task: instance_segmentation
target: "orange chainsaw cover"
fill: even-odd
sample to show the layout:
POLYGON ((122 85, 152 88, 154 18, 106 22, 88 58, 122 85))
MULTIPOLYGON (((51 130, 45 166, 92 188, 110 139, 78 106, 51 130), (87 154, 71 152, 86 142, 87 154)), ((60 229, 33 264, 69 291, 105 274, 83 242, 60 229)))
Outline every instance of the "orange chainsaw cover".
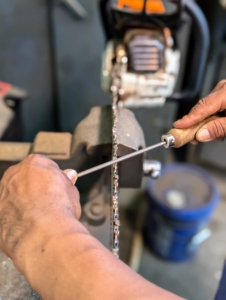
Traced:
MULTIPOLYGON (((128 8, 134 11, 141 12, 143 9, 144 4, 144 0, 118 0, 118 4, 117 6, 119 9, 128 8)), ((149 13, 156 13, 160 14, 165 12, 165 8, 163 2, 160 0, 147 0, 146 7, 146 12, 149 13)))

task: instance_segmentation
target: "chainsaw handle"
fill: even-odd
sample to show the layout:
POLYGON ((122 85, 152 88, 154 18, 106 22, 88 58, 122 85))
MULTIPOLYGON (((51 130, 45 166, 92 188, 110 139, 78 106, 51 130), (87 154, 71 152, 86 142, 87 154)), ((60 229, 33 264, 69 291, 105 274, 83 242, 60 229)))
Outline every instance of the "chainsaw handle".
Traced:
POLYGON ((184 8, 186 13, 191 17, 193 25, 194 30, 194 42, 193 53, 189 54, 189 59, 187 65, 187 76, 184 81, 184 86, 182 92, 175 93, 166 100, 168 101, 178 101, 183 102, 191 100, 195 98, 199 93, 201 89, 203 81, 206 64, 209 50, 210 42, 210 37, 209 28, 205 17, 202 11, 196 3, 190 0, 184 0, 184 8))

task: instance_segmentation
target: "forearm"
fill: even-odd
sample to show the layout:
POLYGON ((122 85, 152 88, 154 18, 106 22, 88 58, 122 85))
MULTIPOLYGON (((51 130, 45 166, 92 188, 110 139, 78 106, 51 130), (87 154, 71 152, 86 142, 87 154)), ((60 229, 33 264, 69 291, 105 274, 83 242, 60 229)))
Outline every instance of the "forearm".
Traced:
POLYGON ((139 299, 172 300, 179 300, 180 298, 165 291, 150 283, 131 270, 126 265, 116 258, 95 239, 91 236, 79 222, 75 220, 71 228, 64 234, 54 236, 38 249, 35 249, 35 254, 27 260, 26 269, 24 272, 30 283, 33 287, 45 300, 70 299, 113 299, 139 299))

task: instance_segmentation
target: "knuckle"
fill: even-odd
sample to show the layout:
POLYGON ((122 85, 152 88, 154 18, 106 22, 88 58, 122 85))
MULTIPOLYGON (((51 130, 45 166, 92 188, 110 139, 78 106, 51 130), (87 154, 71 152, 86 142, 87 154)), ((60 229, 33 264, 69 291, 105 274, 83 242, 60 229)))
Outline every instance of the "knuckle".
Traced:
POLYGON ((222 80, 217 84, 223 88, 226 88, 226 80, 224 79, 222 80))
POLYGON ((226 120, 222 121, 224 120, 219 121, 221 120, 216 120, 213 124, 213 130, 212 128, 214 138, 219 139, 224 138, 226 135, 226 120))
POLYGON ((31 162, 34 161, 36 161, 43 156, 39 154, 30 154, 24 159, 31 162))
POLYGON ((39 154, 31 154, 29 155, 23 160, 29 164, 43 165, 47 166, 47 165, 56 167, 60 168, 59 167, 56 162, 55 162, 46 156, 39 154))
POLYGON ((17 166, 10 166, 5 172, 2 178, 2 181, 4 181, 4 179, 12 176, 12 174, 14 174, 16 167, 17 166))
POLYGON ((207 103, 207 98, 201 98, 203 99, 199 100, 199 102, 192 108, 191 113, 194 113, 201 110, 205 107, 206 107, 207 103))
POLYGON ((202 107, 206 107, 207 105, 208 100, 206 96, 205 98, 202 98, 198 103, 198 105, 202 107))
POLYGON ((46 157, 40 154, 30 154, 22 161, 29 164, 39 164, 44 162, 45 163, 48 159, 48 161, 50 160, 46 157))

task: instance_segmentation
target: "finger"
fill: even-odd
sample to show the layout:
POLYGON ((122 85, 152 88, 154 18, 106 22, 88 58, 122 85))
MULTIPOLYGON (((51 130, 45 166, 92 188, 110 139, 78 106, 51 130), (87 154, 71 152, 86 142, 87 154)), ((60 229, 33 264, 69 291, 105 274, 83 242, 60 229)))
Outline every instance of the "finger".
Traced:
POLYGON ((206 124, 198 131, 196 135, 196 139, 201 142, 208 142, 214 140, 223 140, 226 136, 226 119, 225 117, 223 118, 219 118, 206 124))
POLYGON ((197 145, 199 142, 196 140, 195 140, 190 143, 193 145, 197 145))
POLYGON ((1 182, 3 184, 7 184, 10 178, 12 178, 17 171, 18 170, 18 166, 19 164, 11 166, 10 166, 4 173, 2 177, 1 182))
POLYGON ((64 172, 71 181, 74 185, 75 184, 77 180, 78 176, 77 172, 76 171, 71 169, 66 169, 68 170, 64 170, 64 172))
POLYGON ((208 117, 222 111, 226 109, 226 82, 225 80, 223 84, 223 81, 220 86, 216 87, 214 92, 209 95, 205 98, 201 99, 192 109, 189 114, 185 116, 180 120, 174 123, 174 127, 181 129, 186 128, 188 128, 194 125, 199 123, 208 117))
POLYGON ((223 87, 224 87, 224 86, 226 82, 226 80, 221 80, 212 91, 211 93, 213 93, 219 90, 223 87))

